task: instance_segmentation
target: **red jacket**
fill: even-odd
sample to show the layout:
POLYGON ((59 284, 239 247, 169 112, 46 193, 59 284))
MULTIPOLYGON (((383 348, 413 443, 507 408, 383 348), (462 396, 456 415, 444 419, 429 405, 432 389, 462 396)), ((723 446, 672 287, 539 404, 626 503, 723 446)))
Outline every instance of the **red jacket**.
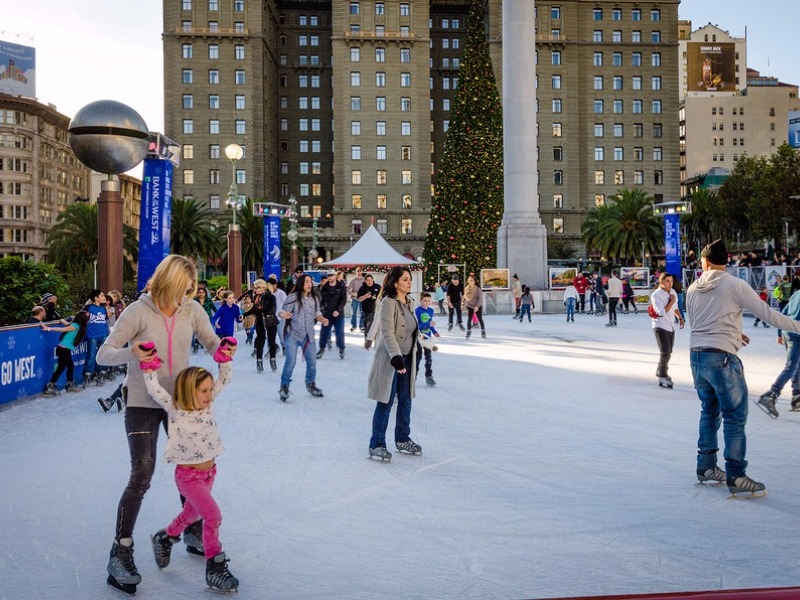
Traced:
POLYGON ((588 285, 586 278, 581 274, 580 274, 574 278, 573 283, 578 293, 578 294, 582 295, 586 292, 588 285))

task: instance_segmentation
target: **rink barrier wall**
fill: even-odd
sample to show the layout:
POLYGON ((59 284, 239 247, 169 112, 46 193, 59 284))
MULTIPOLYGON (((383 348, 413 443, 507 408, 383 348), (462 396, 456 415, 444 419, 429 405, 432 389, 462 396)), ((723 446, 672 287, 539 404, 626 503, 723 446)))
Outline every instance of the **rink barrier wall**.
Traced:
POLYGON ((652 594, 626 595, 591 596, 552 598, 548 600, 662 600, 733 600, 800 600, 800 587, 788 587, 786 588, 768 588, 746 589, 694 592, 658 593, 652 594))
MULTIPOLYGON (((46 332, 38 325, 21 325, 0 328, 0 407, 14 401, 41 394, 57 365, 55 350, 61 334, 54 332, 46 332)), ((87 345, 84 340, 72 354, 75 365, 74 384, 83 384, 83 371, 87 345)), ((63 373, 57 383, 57 388, 62 391, 66 384, 66 373, 63 373)), ((53 322, 52 326, 60 326, 59 322, 53 322)))

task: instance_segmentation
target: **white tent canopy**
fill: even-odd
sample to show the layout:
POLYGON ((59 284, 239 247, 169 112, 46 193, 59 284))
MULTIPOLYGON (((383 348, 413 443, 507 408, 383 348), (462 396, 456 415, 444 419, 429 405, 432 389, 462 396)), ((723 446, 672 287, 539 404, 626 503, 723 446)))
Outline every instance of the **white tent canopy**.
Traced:
POLYGON ((352 267, 368 265, 376 265, 388 267, 397 266, 416 265, 416 262, 398 253, 381 235, 372 224, 358 241, 346 252, 337 258, 324 263, 326 266, 337 267, 352 267))

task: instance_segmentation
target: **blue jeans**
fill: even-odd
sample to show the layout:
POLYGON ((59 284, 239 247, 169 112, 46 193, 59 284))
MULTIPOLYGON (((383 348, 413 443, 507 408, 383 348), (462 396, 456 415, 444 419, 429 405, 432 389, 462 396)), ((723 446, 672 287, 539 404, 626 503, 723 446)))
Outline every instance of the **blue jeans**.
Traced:
POLYGON ((792 396, 800 394, 800 362, 800 339, 792 339, 792 336, 783 336, 786 349, 786 361, 783 369, 769 390, 778 396, 787 382, 791 380, 792 384, 792 396))
POLYGON ((312 340, 307 336, 303 341, 299 341, 288 335, 285 340, 286 352, 285 358, 281 375, 281 386, 289 387, 299 348, 302 353, 306 364, 305 384, 315 382, 316 372, 316 351, 312 340))
POLYGON ((520 304, 520 322, 522 322, 526 314, 530 323, 531 321, 531 304, 520 304))
POLYGON ((322 351, 326 348, 330 333, 332 327, 335 333, 336 343, 337 348, 342 350, 345 348, 344 333, 344 315, 342 313, 337 317, 330 317, 328 326, 323 325, 321 328, 319 340, 319 347, 322 351))
POLYGON ((395 372, 390 395, 388 403, 377 402, 373 417, 372 432, 369 448, 386 447, 386 434, 392 406, 395 396, 397 397, 398 404, 396 413, 395 442, 399 443, 410 440, 410 418, 412 401, 410 393, 411 385, 411 352, 403 357, 406 370, 406 373, 402 374, 395 372))
POLYGON ((568 298, 566 302, 566 315, 567 319, 574 319, 575 310, 576 304, 576 298, 568 298))
MULTIPOLYGON (((96 368, 96 356, 99 348, 105 341, 106 337, 100 338, 86 338, 87 348, 83 376, 84 382, 87 375, 93 375, 96 368)), ((106 370, 101 368, 100 370, 106 370)))
POLYGON ((357 321, 360 329, 364 328, 362 305, 362 303, 356 299, 352 299, 351 304, 352 311, 351 322, 351 328, 356 328, 357 321))
POLYGON ((712 352, 693 349, 690 353, 690 361, 695 388, 701 401, 701 412, 699 426, 697 469, 704 471, 716 466, 718 447, 717 433, 721 423, 723 425, 725 469, 728 477, 737 477, 745 475, 747 463, 745 459, 746 451, 745 427, 748 413, 748 392, 741 362, 736 355, 725 352, 712 352))

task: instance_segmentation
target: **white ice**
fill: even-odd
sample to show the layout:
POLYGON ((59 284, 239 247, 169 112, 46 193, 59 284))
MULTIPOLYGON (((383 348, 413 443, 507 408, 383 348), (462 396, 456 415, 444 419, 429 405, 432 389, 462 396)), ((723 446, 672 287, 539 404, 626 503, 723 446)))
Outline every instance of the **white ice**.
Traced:
MULTIPOLYGON (((326 397, 313 399, 302 386, 304 365, 297 364, 291 399, 284 405, 277 398, 278 374, 259 374, 241 335, 232 384, 217 401, 217 414, 226 451, 219 459, 215 495, 225 516, 220 535, 233 572, 241 581, 238 599, 346 600, 403 599, 509 599, 788 586, 800 584, 800 466, 800 412, 789 412, 789 385, 778 403, 781 418, 773 420, 752 404, 747 428, 749 475, 766 483, 768 496, 754 500, 730 499, 725 486, 696 484, 695 467, 699 406, 688 365, 689 329, 678 332, 670 371, 676 387, 669 391, 656 386, 657 348, 646 314, 620 315, 618 328, 604 328, 605 318, 580 315, 569 325, 562 315, 535 315, 533 324, 519 323, 508 316, 487 316, 488 339, 446 331, 444 319, 437 317, 443 336, 433 362, 436 388, 427 388, 420 376, 412 416, 412 436, 425 449, 421 457, 396 454, 389 464, 366 459, 374 403, 366 399, 366 379, 373 354, 363 349, 359 335, 347 333, 347 358, 340 360, 335 349, 318 362, 317 382, 326 397)), ((96 599, 124 597, 104 583, 117 503, 128 476, 128 455, 121 413, 102 414, 96 398, 110 394, 116 383, 82 392, 20 403, 0 412, 0 598, 5 600, 96 599)), ((136 599, 193 599, 205 594, 204 561, 176 545, 170 567, 160 572, 153 561, 149 536, 169 522, 180 509, 171 466, 160 462, 135 527, 135 559, 142 578, 136 599)), ((744 327, 753 342, 741 352, 752 400, 765 390, 783 366, 783 347, 776 344, 776 329, 754 328, 749 318, 744 327)), ((209 367, 211 358, 201 353, 195 361, 209 367)), ((386 439, 394 451, 392 423, 386 439)))

